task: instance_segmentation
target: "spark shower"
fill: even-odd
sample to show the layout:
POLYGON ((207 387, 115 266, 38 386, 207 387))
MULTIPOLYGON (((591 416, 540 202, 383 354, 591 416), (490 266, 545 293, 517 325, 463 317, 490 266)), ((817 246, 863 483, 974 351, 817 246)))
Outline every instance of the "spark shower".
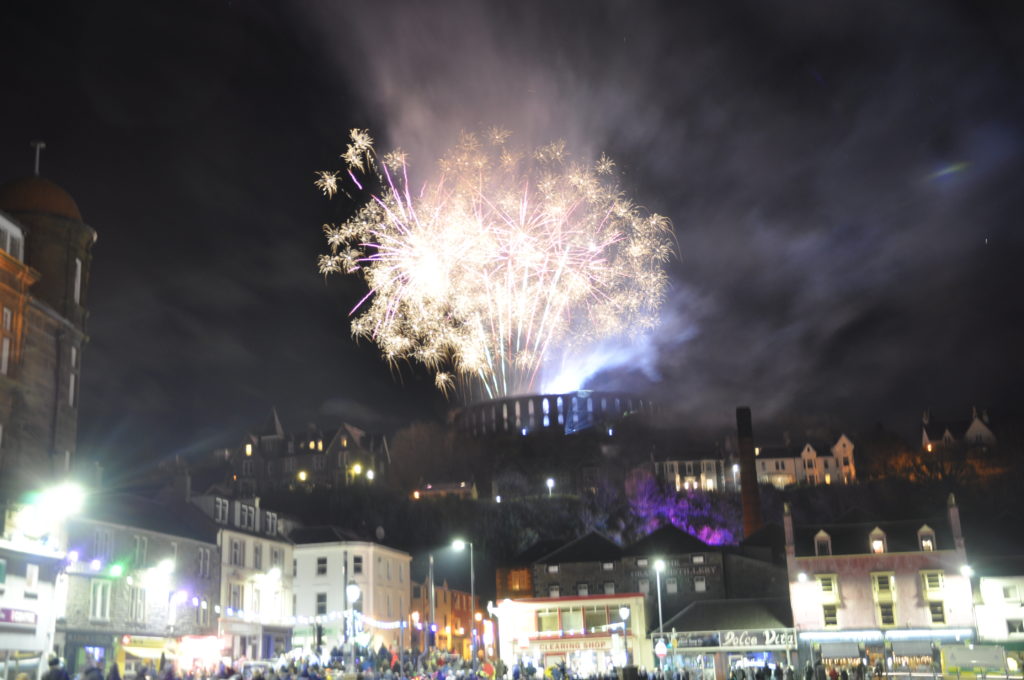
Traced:
POLYGON ((564 358, 582 352, 599 340, 637 336, 655 327, 668 284, 664 266, 675 251, 669 219, 645 212, 624 196, 615 176, 613 161, 604 156, 591 164, 573 158, 562 141, 531 149, 515 148, 506 130, 492 129, 480 134, 463 133, 457 144, 440 158, 434 180, 414 185, 405 153, 397 150, 379 157, 367 130, 352 130, 342 170, 317 172, 316 185, 330 198, 348 183, 367 200, 345 223, 323 225, 330 252, 319 257, 321 273, 361 274, 370 290, 351 310, 353 335, 375 341, 388 361, 416 360, 434 372, 436 386, 446 393, 457 388, 466 398, 495 398, 537 391, 545 370, 554 371, 564 358))

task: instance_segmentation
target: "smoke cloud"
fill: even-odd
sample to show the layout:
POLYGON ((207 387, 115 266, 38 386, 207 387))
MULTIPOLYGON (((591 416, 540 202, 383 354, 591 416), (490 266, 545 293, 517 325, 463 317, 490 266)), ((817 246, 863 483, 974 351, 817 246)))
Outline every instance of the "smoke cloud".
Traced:
POLYGON ((1020 377, 1021 311, 1013 273, 1022 248, 1015 215, 1024 213, 1020 191, 1011 188, 1021 175, 1022 126, 1021 79, 1020 14, 982 4, 971 10, 951 1, 798 6, 789 3, 461 2, 323 4, 306 16, 322 37, 321 49, 347 87, 364 100, 381 145, 406 149, 413 169, 428 169, 460 130, 503 124, 528 144, 563 138, 577 154, 610 153, 629 193, 650 209, 673 219, 682 257, 672 267, 673 289, 658 332, 638 343, 601 347, 601 367, 588 365, 589 387, 642 391, 697 422, 727 422, 736 403, 751 404, 759 417, 799 411, 892 421, 911 417, 925 406, 965 410, 974 402, 993 405, 1012 401, 1020 377))

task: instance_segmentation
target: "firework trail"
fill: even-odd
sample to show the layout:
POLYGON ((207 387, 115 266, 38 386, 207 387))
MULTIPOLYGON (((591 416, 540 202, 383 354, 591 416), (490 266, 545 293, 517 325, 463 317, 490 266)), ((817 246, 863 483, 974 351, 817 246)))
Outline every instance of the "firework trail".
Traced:
POLYGON ((442 392, 456 388, 491 399, 535 390, 545 364, 603 338, 640 333, 654 327, 667 285, 664 265, 674 252, 671 228, 666 217, 645 213, 623 196, 613 174, 613 163, 604 155, 593 165, 575 161, 560 141, 534 150, 518 150, 509 144, 509 132, 495 128, 483 134, 466 134, 440 159, 437 180, 413 191, 404 154, 398 150, 379 158, 367 131, 353 129, 344 159, 345 170, 317 172, 316 185, 330 198, 346 180, 361 190, 369 183, 378 188, 352 218, 341 224, 324 226, 330 253, 319 256, 321 273, 361 273, 370 291, 353 309, 352 333, 375 341, 390 362, 411 358, 430 367, 442 392))

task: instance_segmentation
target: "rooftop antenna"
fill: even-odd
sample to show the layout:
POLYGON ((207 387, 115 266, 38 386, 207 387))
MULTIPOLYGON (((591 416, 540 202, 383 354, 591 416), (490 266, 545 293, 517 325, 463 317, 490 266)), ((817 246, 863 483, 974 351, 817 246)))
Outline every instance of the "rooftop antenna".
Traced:
POLYGON ((29 145, 35 148, 35 159, 34 172, 35 176, 39 176, 40 172, 39 171, 41 150, 46 148, 45 142, 38 140, 34 140, 29 145))

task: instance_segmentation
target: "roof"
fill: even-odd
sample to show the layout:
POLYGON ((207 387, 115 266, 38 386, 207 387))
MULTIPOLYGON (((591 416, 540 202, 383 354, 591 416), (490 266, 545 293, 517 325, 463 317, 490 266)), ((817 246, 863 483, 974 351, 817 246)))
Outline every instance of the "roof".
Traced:
POLYGON ((785 551, 785 530, 780 524, 771 523, 764 525, 749 536, 745 538, 740 542, 740 546, 753 546, 770 548, 774 550, 785 551))
POLYGON ((182 503, 166 503, 128 494, 93 494, 87 498, 85 507, 78 517, 84 519, 131 527, 215 544, 217 540, 217 527, 202 511, 190 504, 182 503))
POLYGON ((815 556, 814 537, 821 531, 825 531, 831 539, 831 554, 836 555, 853 555, 869 553, 870 534, 877 527, 885 533, 886 552, 916 552, 920 550, 918 542, 918 532, 925 524, 935 532, 935 550, 955 550, 952 532, 947 519, 943 517, 925 519, 850 523, 840 524, 794 526, 794 540, 796 557, 815 556))
POLYGON ((0 187, 0 208, 10 213, 25 212, 50 214, 81 222, 82 216, 74 199, 63 189, 52 181, 39 176, 30 176, 11 181, 0 187))
POLYGON ((663 628, 684 631, 702 631, 744 629, 789 628, 793 626, 793 618, 789 598, 760 598, 758 599, 739 599, 701 600, 693 602, 671 618, 664 622, 663 628))
POLYGON ((289 538, 295 545, 363 541, 361 537, 351 531, 335 526, 315 526, 311 527, 297 527, 290 532, 289 538))
POLYGON ((509 566, 527 566, 539 561, 556 550, 565 545, 565 541, 560 539, 540 539, 516 556, 510 561, 509 566))
POLYGON ((591 532, 564 545, 560 548, 543 556, 543 562, 557 564, 591 562, 604 562, 617 560, 621 557, 623 552, 621 548, 611 540, 596 532, 591 532))
POLYGON ((711 549, 707 544, 690 534, 677 528, 673 525, 666 525, 627 547, 623 552, 624 555, 635 556, 643 556, 655 554, 668 555, 687 554, 697 552, 706 552, 711 549))
POLYGON ((940 440, 948 429, 953 438, 958 440, 964 437, 972 422, 971 420, 948 420, 942 421, 934 420, 930 420, 929 423, 923 425, 924 430, 930 440, 940 440))

